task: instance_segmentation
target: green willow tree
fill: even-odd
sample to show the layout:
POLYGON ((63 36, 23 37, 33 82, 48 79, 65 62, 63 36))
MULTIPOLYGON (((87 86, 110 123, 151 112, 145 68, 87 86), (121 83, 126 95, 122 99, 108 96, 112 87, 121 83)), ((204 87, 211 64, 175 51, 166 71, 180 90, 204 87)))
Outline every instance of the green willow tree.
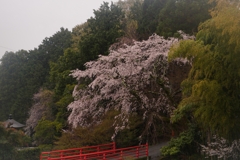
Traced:
POLYGON ((173 123, 181 119, 192 120, 194 119, 192 122, 197 122, 202 129, 202 131, 206 131, 210 137, 214 134, 225 137, 229 140, 237 139, 239 138, 240 124, 240 119, 239 115, 240 111, 240 85, 239 81, 240 77, 240 21, 239 16, 240 18, 239 2, 235 1, 219 0, 217 2, 217 6, 211 13, 213 17, 200 25, 196 41, 182 41, 179 45, 172 48, 169 58, 171 60, 177 57, 181 57, 188 58, 192 63, 192 68, 187 79, 182 84, 184 97, 178 108, 172 118, 173 123))

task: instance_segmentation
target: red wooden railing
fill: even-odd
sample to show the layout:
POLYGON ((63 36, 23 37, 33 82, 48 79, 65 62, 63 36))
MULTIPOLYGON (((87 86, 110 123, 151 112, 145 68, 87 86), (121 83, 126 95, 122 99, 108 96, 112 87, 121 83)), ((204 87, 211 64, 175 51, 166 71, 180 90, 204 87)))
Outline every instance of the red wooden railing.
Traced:
POLYGON ((115 149, 107 150, 103 151, 99 151, 90 153, 86 153, 77 155, 66 156, 62 157, 49 157, 48 160, 122 160, 128 158, 135 158, 148 157, 148 144, 144 144, 146 145, 142 145, 125 148, 115 149))
POLYGON ((64 150, 59 150, 47 152, 42 152, 40 156, 40 160, 51 160, 52 158, 63 159, 65 160, 67 156, 75 156, 79 155, 92 153, 95 152, 99 152, 109 150, 115 150, 115 142, 114 142, 107 144, 103 144, 95 146, 89 146, 80 148, 76 148, 64 150))

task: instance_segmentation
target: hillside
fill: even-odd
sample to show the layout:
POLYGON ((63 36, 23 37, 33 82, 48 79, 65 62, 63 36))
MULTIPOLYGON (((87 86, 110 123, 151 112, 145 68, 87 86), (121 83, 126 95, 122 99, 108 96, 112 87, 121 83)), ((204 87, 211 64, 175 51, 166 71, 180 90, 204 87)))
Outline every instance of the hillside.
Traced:
MULTIPOLYGON (((240 14, 238 1, 217 0, 210 3, 206 0, 122 0, 111 4, 104 2, 85 23, 77 25, 72 31, 62 28, 52 36, 45 38, 38 48, 29 51, 21 50, 14 52, 8 52, 2 57, 0 67, 0 120, 4 121, 10 112, 20 122, 27 125, 24 131, 29 139, 14 142, 4 135, 0 140, 0 144, 7 142, 11 147, 12 152, 18 146, 24 145, 37 146, 41 150, 47 150, 78 147, 116 141, 119 146, 123 147, 147 142, 154 144, 167 139, 173 138, 167 147, 162 148, 162 154, 165 158, 200 157, 202 152, 211 157, 223 157, 238 158, 239 150, 235 147, 239 145, 238 139, 239 121, 238 117, 239 109, 239 55, 240 51, 239 20, 240 14), (221 147, 229 151, 220 154, 221 147), (226 143, 220 144, 221 138, 226 143), (215 147, 214 153, 210 148, 215 147), (218 147, 214 145, 217 141, 218 147)), ((3 128, 2 133, 12 132, 3 128)))

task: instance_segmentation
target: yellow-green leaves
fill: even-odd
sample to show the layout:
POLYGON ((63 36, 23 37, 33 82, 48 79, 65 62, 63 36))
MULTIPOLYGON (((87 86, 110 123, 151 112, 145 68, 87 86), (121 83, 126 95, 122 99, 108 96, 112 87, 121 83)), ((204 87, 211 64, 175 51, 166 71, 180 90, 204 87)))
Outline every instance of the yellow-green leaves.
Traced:
POLYGON ((171 61, 176 58, 186 58, 191 61, 196 58, 205 54, 209 52, 209 48, 208 46, 204 46, 202 41, 186 40, 182 41, 180 41, 180 43, 175 45, 171 48, 169 53, 168 56, 169 61, 171 61))
POLYGON ((182 83, 183 91, 183 99, 178 108, 172 117, 172 122, 178 121, 182 118, 187 117, 192 113, 194 117, 194 121, 198 123, 204 130, 209 129, 213 133, 230 139, 239 138, 238 132, 240 127, 239 123, 240 103, 240 84, 239 86, 240 72, 240 12, 237 1, 231 1, 219 0, 217 2, 217 6, 212 12, 212 19, 208 20, 200 25, 196 41, 190 40, 186 41, 182 41, 176 46, 172 48, 169 54, 169 61, 179 57, 186 58, 192 62, 192 68, 187 79, 182 83))
POLYGON ((231 2, 224 0, 219 0, 216 8, 211 12, 212 14, 212 19, 209 20, 205 22, 199 26, 199 32, 197 35, 197 39, 203 40, 206 45, 206 43, 210 44, 214 44, 216 48, 217 48, 219 52, 229 52, 238 53, 240 50, 240 19, 240 11, 238 6, 239 2, 238 3, 233 1, 231 2))

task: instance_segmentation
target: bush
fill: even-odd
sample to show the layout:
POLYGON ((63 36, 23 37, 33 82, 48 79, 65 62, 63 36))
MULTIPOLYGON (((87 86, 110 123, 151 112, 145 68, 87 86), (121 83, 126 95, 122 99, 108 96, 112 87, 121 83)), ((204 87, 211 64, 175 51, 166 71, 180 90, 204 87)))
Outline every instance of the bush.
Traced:
POLYGON ((16 157, 15 155, 15 160, 39 160, 40 153, 40 149, 36 147, 37 148, 29 148, 19 149, 17 152, 16 157))
POLYGON ((196 127, 195 127, 192 125, 191 125, 188 130, 187 130, 183 132, 176 138, 171 139, 171 140, 167 146, 161 148, 161 152, 164 157, 167 157, 176 158, 183 155, 193 155, 196 150, 196 146, 194 142, 194 140, 196 137, 197 136, 196 131, 196 127))

